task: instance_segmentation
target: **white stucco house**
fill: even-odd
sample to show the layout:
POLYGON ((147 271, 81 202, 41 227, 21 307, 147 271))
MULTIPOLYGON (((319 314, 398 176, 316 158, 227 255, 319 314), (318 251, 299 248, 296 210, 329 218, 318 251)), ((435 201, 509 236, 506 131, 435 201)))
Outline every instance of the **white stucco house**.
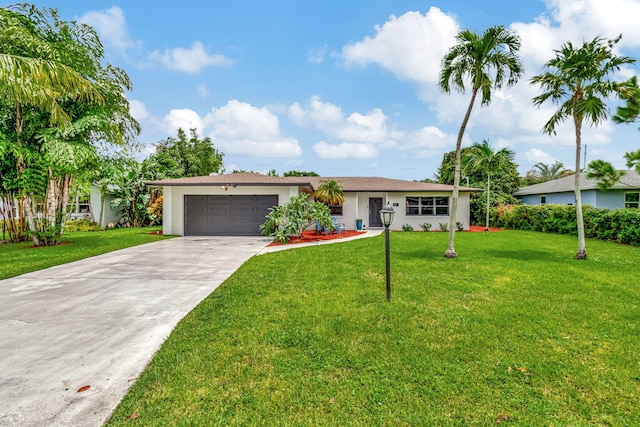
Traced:
MULTIPOLYGON (((391 228, 399 230, 403 224, 409 224, 419 231, 421 223, 430 222, 433 230, 439 229, 439 223, 449 223, 453 186, 449 185, 373 177, 277 177, 251 173, 234 173, 230 174, 170 179, 147 182, 149 186, 162 188, 164 201, 163 210, 163 234, 188 236, 207 235, 260 235, 259 227, 264 221, 270 207, 286 203, 291 197, 300 193, 310 193, 319 186, 322 180, 334 180, 342 185, 345 196, 343 206, 330 206, 332 214, 349 229, 356 229, 356 220, 361 219, 365 228, 382 228, 378 211, 389 201, 396 212, 391 228)), ((457 219, 468 230, 470 221, 469 194, 483 190, 469 187, 460 187, 457 219)))

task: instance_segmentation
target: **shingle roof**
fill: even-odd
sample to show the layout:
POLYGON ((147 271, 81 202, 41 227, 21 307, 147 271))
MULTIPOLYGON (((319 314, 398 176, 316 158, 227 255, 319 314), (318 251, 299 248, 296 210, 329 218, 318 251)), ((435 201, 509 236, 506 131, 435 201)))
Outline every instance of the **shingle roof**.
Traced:
MULTIPOLYGON (((445 184, 422 182, 375 177, 307 177, 314 188, 318 187, 323 180, 334 180, 340 184, 345 192, 372 192, 376 191, 395 192, 433 192, 452 191, 454 186, 445 184)), ((465 192, 477 192, 483 190, 470 187, 460 187, 460 191, 465 192)))
POLYGON ((247 172, 240 172, 228 174, 219 174, 203 176, 166 179, 146 182, 146 185, 159 187, 162 186, 204 186, 211 185, 262 186, 266 185, 273 186, 282 186, 311 185, 307 177, 279 177, 247 172))
MULTIPOLYGON (((569 176, 525 187, 513 193, 514 196, 522 196, 536 194, 542 194, 568 192, 574 191, 575 175, 569 176)), ((634 170, 624 171, 625 173, 619 182, 612 187, 612 189, 636 189, 640 188, 640 175, 634 170)), ((584 173, 580 177, 580 186, 581 190, 598 190, 597 179, 588 179, 584 173)))
MULTIPOLYGON (((343 187, 344 192, 435 192, 452 191, 453 186, 444 184, 410 181, 386 178, 374 177, 279 177, 243 172, 227 174, 169 179, 145 182, 147 185, 156 187, 165 186, 197 186, 218 185, 241 186, 309 186, 316 189, 325 180, 335 180, 343 187)), ((460 187, 460 192, 479 192, 483 189, 468 187, 460 187)))

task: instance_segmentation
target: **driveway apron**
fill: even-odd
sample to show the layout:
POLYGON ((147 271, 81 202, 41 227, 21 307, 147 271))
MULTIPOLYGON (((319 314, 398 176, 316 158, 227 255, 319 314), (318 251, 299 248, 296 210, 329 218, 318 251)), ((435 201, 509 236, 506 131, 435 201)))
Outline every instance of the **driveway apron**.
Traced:
POLYGON ((248 259, 262 250, 270 241, 262 237, 189 237, 164 240, 118 251, 0 281, 0 426, 100 426, 107 418, 157 350, 179 321, 248 259))

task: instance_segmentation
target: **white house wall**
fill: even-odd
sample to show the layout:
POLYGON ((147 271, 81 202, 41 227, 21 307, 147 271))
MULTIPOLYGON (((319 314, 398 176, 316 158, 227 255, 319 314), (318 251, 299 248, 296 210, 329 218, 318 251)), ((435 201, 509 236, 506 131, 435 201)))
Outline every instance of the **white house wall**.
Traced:
POLYGON ((226 187, 218 186, 165 186, 163 189, 163 234, 184 236, 184 196, 189 195, 220 195, 224 196, 237 195, 278 195, 278 204, 285 204, 291 197, 298 194, 298 186, 240 186, 234 187, 230 186, 226 187))
MULTIPOLYGON (((363 224, 366 228, 370 228, 369 221, 369 198, 382 198, 384 205, 388 201, 396 212, 392 223, 390 227, 393 230, 401 230, 404 224, 412 225, 413 229, 418 231, 422 230, 419 224, 426 223, 431 223, 431 230, 439 230, 439 223, 445 223, 449 224, 450 215, 424 216, 406 215, 406 197, 418 197, 422 196, 437 197, 449 197, 450 210, 451 208, 451 193, 447 192, 411 193, 362 192, 360 193, 346 193, 342 217, 337 216, 338 221, 346 224, 347 229, 356 229, 356 218, 363 219, 363 224)), ((467 193, 460 193, 459 196, 457 217, 456 221, 460 222, 464 225, 464 229, 468 231, 470 224, 470 195, 467 193)))

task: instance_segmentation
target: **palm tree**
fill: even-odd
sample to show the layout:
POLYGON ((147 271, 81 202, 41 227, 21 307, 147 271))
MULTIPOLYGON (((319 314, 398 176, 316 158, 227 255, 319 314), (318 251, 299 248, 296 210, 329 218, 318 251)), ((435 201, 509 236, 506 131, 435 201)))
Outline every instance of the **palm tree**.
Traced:
POLYGON ((510 32, 502 26, 495 26, 488 29, 480 36, 470 30, 464 30, 457 34, 456 43, 445 55, 442 61, 442 69, 439 76, 439 86, 445 93, 450 93, 452 87, 463 93, 465 89, 465 80, 470 80, 472 92, 470 101, 459 131, 456 144, 456 154, 453 191, 449 231, 449 242, 445 257, 452 258, 458 257, 454 247, 455 229, 460 179, 461 161, 461 143, 478 91, 481 91, 482 97, 481 106, 488 105, 491 101, 491 95, 492 89, 499 90, 506 81, 507 86, 515 85, 523 73, 523 67, 517 53, 520 47, 520 38, 515 34, 510 32))
POLYGON ((495 151, 486 139, 481 143, 475 143, 471 146, 466 159, 466 167, 470 172, 481 171, 487 175, 486 208, 486 214, 485 231, 489 231, 490 192, 491 184, 491 171, 500 169, 506 164, 514 161, 515 156, 515 152, 505 147, 497 151, 495 151))
POLYGON ((575 193, 578 240, 578 249, 575 259, 587 259, 580 185, 582 124, 586 123, 596 126, 606 120, 609 114, 605 101, 613 94, 620 96, 624 93, 624 85, 610 80, 610 75, 623 65, 635 62, 633 58, 613 55, 612 47, 619 41, 620 37, 604 43, 602 38, 596 37, 592 41, 586 42, 580 47, 576 47, 570 42, 565 43, 560 49, 555 51, 556 56, 545 64, 548 71, 532 78, 531 83, 540 85, 543 93, 532 100, 537 107, 550 100, 559 107, 544 126, 543 133, 555 134, 557 125, 570 118, 574 124, 576 140, 574 193, 575 193))
POLYGON ((331 206, 339 206, 343 204, 344 200, 344 194, 342 186, 338 182, 334 180, 321 180, 319 186, 312 194, 315 199, 331 206))
POLYGON ((565 169, 563 163, 558 161, 556 161, 551 165, 540 162, 534 165, 531 170, 527 172, 526 177, 527 180, 532 183, 540 183, 557 179, 573 174, 573 171, 565 169))
POLYGON ((626 101, 626 105, 617 107, 616 114, 612 116, 613 121, 618 124, 635 122, 640 115, 640 87, 638 87, 637 77, 635 75, 624 84, 622 93, 621 94, 621 98, 626 101))

